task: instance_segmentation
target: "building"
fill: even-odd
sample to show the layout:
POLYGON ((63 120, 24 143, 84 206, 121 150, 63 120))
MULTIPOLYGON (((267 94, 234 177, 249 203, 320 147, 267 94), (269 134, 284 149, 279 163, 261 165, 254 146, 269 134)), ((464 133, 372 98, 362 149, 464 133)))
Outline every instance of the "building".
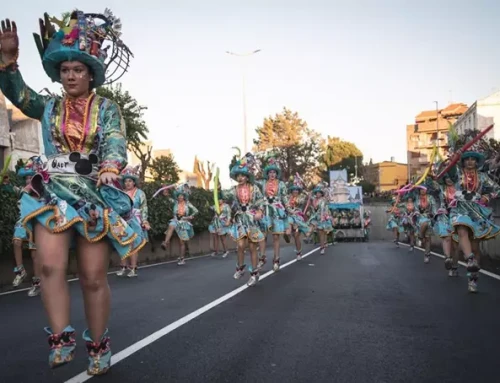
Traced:
POLYGON ((15 165, 19 159, 25 160, 33 156, 40 154, 42 146, 41 125, 39 121, 30 118, 26 116, 18 109, 11 104, 7 104, 5 97, 0 92, 0 169, 2 169, 6 160, 9 155, 11 156, 10 170, 15 170, 15 165))
POLYGON ((422 174, 430 164, 431 155, 435 145, 438 144, 438 149, 442 156, 447 154, 448 144, 447 135, 450 126, 454 124, 468 109, 467 105, 462 103, 453 103, 440 110, 423 111, 415 117, 415 123, 407 126, 407 148, 408 176, 411 179, 422 174))
POLYGON ((459 135, 471 130, 482 130, 494 123, 495 125, 493 129, 485 136, 488 138, 493 138, 496 140, 500 140, 500 91, 499 91, 475 102, 468 109, 455 123, 454 127, 459 135))
POLYGON ((375 185, 375 190, 378 192, 390 191, 399 188, 407 183, 408 179, 408 169, 407 164, 399 163, 395 162, 393 157, 390 161, 385 161, 375 164, 367 165, 364 170, 364 180, 375 185))

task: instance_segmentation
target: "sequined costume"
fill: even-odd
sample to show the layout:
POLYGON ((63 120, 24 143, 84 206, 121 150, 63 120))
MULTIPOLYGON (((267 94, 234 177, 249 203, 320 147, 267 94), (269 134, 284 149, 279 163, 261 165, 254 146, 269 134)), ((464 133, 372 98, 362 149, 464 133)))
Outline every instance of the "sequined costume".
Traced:
POLYGON ((328 202, 324 196, 324 192, 322 187, 318 186, 313 189, 313 195, 315 196, 312 200, 310 207, 311 213, 308 222, 309 225, 312 226, 313 230, 322 230, 327 233, 333 232, 332 219, 328 202), (318 198, 315 194, 319 192, 323 194, 323 196, 318 198))
POLYGON ((229 234, 231 226, 231 206, 224 202, 221 202, 219 208, 220 206, 220 212, 218 215, 215 209, 215 206, 212 206, 212 210, 214 211, 214 216, 208 228, 210 233, 217 234, 221 236, 229 234))
POLYGON ((168 225, 175 228, 175 231, 181 241, 189 241, 194 235, 194 230, 192 224, 185 218, 189 217, 193 217, 197 215, 199 211, 194 205, 189 202, 189 197, 190 191, 188 185, 180 185, 174 192, 174 198, 169 197, 168 199, 172 206, 173 216, 168 225), (178 198, 181 194, 185 198, 180 202, 178 198))
MULTIPOLYGON (((133 203, 119 184, 96 186, 101 174, 113 173, 118 176, 127 163, 126 129, 118 104, 91 92, 87 98, 71 98, 67 96, 41 96, 25 84, 16 62, 6 63, 0 62, 0 91, 27 116, 41 122, 44 152, 35 162, 35 173, 31 182, 31 188, 36 197, 24 192, 21 198, 21 223, 30 238, 35 224, 42 225, 52 234, 62 233, 71 229, 92 244, 106 239, 122 259, 138 252, 146 243, 141 229, 132 213, 133 203)), ((90 75, 89 87, 94 90, 111 80, 109 76, 126 71, 131 53, 119 37, 119 31, 114 28, 121 25, 108 9, 104 14, 88 13, 76 10, 71 12, 68 20, 62 21, 47 14, 40 21, 40 34, 33 34, 46 73, 52 81, 61 83, 61 64, 72 61, 84 64, 90 75), (107 73, 108 67, 119 57, 121 61, 121 68, 107 73), (108 48, 114 55, 108 57, 108 48)), ((49 365, 54 368, 74 359, 76 345, 74 328, 68 324, 60 333, 54 333, 50 327, 45 328, 50 348, 49 365)), ((99 339, 92 339, 88 329, 83 332, 88 354, 88 375, 99 375, 107 372, 111 364, 111 354, 107 328, 99 339)))
MULTIPOLYGON (((130 190, 125 191, 130 198, 133 202, 133 208, 132 213, 136 219, 139 225, 142 229, 142 234, 144 238, 147 242, 149 238, 147 230, 143 227, 148 223, 148 210, 147 199, 146 195, 143 190, 140 189, 135 185, 134 188, 130 190)), ((128 166, 123 170, 121 174, 123 183, 126 179, 130 179, 137 185, 139 181, 139 167, 135 167, 133 168, 128 166)))

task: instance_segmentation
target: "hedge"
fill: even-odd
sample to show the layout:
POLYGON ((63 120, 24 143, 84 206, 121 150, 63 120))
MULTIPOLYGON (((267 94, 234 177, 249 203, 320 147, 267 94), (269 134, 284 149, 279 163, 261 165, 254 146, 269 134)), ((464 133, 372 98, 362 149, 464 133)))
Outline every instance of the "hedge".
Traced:
MULTIPOLYGON (((18 203, 17 196, 11 193, 5 192, 0 192, 0 258, 4 259, 8 259, 12 258, 12 238, 15 224, 19 216, 18 203)), ((149 221, 151 226, 150 237, 157 239, 162 239, 172 216, 172 207, 166 198, 160 195, 153 199, 151 198, 154 193, 161 185, 153 182, 144 184, 143 189, 146 194, 148 199, 149 221)), ((190 202, 199 210, 199 213, 192 222, 196 233, 205 232, 213 216, 213 213, 210 208, 213 204, 213 192, 198 188, 191 188, 190 202)), ((12 175, 11 180, 13 184, 20 185, 20 182, 12 175)))

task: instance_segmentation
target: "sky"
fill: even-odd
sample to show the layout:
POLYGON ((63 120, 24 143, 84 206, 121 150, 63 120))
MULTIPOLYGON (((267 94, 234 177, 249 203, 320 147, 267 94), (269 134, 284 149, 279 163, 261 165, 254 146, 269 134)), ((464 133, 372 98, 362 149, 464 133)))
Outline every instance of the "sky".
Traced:
POLYGON ((462 0, 359 0, 341 1, 255 0, 249 1, 211 0, 72 1, 52 0, 47 3, 28 0, 2 3, 2 16, 17 21, 20 43, 20 68, 27 83, 35 90, 43 89, 60 90, 59 84, 52 84, 44 72, 32 36, 38 29, 38 19, 45 12, 58 16, 63 12, 78 8, 86 12, 101 12, 108 6, 122 20, 124 41, 134 54, 130 70, 119 82, 141 103, 148 107, 145 117, 155 149, 171 149, 179 165, 186 170, 192 170, 194 156, 215 162, 220 167, 222 184, 228 182, 228 164, 235 151, 230 148, 243 146, 242 74, 245 73, 249 142, 255 137, 255 130, 265 118, 279 112, 285 107, 297 112, 313 128, 325 136, 335 136, 355 143, 364 154, 365 161, 380 162, 394 157, 399 162, 406 162, 406 128, 420 111, 434 109, 436 100, 441 108, 453 101, 469 104, 500 89, 500 51, 498 47, 500 2, 493 0, 466 1, 462 0), (229 56, 226 51, 245 53, 257 49, 262 51, 248 58, 229 56))

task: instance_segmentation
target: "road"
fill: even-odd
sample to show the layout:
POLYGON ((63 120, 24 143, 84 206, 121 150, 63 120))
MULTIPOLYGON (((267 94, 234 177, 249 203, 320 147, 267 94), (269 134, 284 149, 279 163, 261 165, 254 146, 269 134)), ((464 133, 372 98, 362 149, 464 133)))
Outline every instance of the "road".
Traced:
MULTIPOLYGON (((433 256, 430 264, 424 265, 421 251, 409 253, 405 247, 398 249, 391 243, 373 243, 342 243, 328 249, 323 257, 316 250, 301 261, 292 263, 277 273, 270 273, 254 288, 244 288, 246 280, 233 280, 235 254, 223 260, 205 257, 189 261, 185 267, 167 264, 141 269, 139 279, 122 279, 113 275, 109 277, 113 295, 110 325, 115 364, 101 382, 288 382, 440 382, 500 382, 498 369, 500 301, 500 281, 481 274, 479 295, 468 294, 464 267, 460 267, 461 277, 448 279, 441 259, 433 256), (163 336, 154 341, 150 335, 160 330, 163 336)), ((2 346, 4 356, 0 360, 0 382, 81 382, 86 365, 85 347, 80 335, 85 327, 82 301, 78 283, 74 281, 71 285, 73 326, 78 330, 77 358, 69 365, 51 371, 47 365, 47 346, 43 329, 46 323, 40 298, 27 298, 26 293, 0 295, 2 346)), ((282 254, 283 263, 293 259, 292 248, 286 248, 282 254)))

